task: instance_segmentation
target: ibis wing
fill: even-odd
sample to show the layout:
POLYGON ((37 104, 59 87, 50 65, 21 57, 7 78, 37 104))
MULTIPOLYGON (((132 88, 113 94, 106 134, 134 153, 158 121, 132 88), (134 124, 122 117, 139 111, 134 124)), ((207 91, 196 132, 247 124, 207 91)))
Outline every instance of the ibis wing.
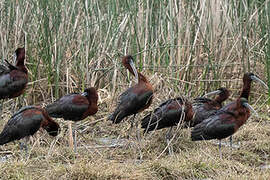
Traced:
POLYGON ((151 131, 155 129, 162 129, 162 128, 174 126, 178 124, 181 118, 181 116, 183 111, 182 104, 183 106, 183 101, 181 97, 178 97, 180 98, 170 99, 159 105, 159 107, 154 110, 155 111, 151 113, 142 119, 142 121, 141 125, 144 130, 145 128, 145 132, 151 131))
POLYGON ((129 89, 120 95, 118 103, 118 107, 122 109, 124 111, 128 111, 132 114, 136 113, 150 101, 151 101, 152 95, 153 97, 153 92, 151 91, 146 91, 140 94, 134 93, 132 88, 129 88, 129 89))
POLYGON ((34 109, 41 110, 35 106, 25 106, 23 107, 17 111, 17 112, 12 115, 11 119, 13 119, 13 117, 17 117, 15 116, 19 115, 25 111, 29 110, 30 109, 34 109))
POLYGON ((200 123, 204 120, 215 114, 221 107, 221 104, 220 106, 212 100, 204 97, 199 97, 193 100, 192 106, 194 111, 194 116, 191 122, 190 126, 193 127, 200 123))
POLYGON ((77 120, 81 120, 83 114, 87 111, 89 104, 88 100, 84 97, 78 94, 71 94, 64 96, 59 99, 53 103, 48 105, 46 108, 46 109, 48 113, 51 117, 62 118, 63 118, 66 120, 71 120, 75 121, 77 120))
POLYGON ((0 98, 4 98, 9 97, 12 93, 12 95, 18 93, 24 89, 28 81, 28 80, 23 73, 23 72, 18 71, 19 75, 14 77, 10 77, 12 76, 8 73, 4 73, 1 75, 0 76, 0 98))
POLYGON ((193 104, 200 103, 208 103, 212 101, 211 99, 203 97, 197 97, 199 98, 195 98, 193 104))
POLYGON ((200 104, 202 105, 197 105, 193 106, 195 105, 192 106, 194 111, 194 116, 191 122, 190 126, 193 127, 200 123, 206 119, 210 117, 215 114, 218 110, 214 108, 211 108, 207 107, 206 109, 207 104, 200 104))
POLYGON ((146 104, 150 104, 153 94, 153 92, 149 90, 150 91, 145 91, 141 93, 138 93, 134 92, 134 88, 132 87, 131 87, 119 96, 119 99, 118 104, 114 112, 114 113, 109 116, 109 119, 115 123, 117 123, 121 122, 122 119, 130 115, 135 114, 141 110, 142 110, 148 105, 146 104))
POLYGON ((7 143, 11 141, 18 140, 27 136, 33 135, 40 127, 42 121, 44 117, 43 118, 42 112, 34 114, 26 117, 22 114, 26 111, 30 109, 31 109, 31 107, 27 107, 18 111, 18 112, 14 114, 4 127, 3 130, 0 135, 0 145, 7 143))
POLYGON ((232 114, 225 112, 223 112, 216 115, 214 115, 203 121, 199 124, 195 126, 191 133, 191 137, 193 141, 200 140, 220 139, 226 138, 234 133, 235 123, 234 118, 235 118, 232 114))

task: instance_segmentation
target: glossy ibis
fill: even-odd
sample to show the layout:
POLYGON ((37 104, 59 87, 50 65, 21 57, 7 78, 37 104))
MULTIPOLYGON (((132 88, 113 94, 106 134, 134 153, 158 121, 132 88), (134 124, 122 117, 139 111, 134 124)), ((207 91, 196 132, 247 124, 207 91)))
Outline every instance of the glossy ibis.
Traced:
POLYGON ((172 128, 173 126, 182 125, 185 123, 190 122, 193 117, 194 112, 193 114, 192 104, 188 101, 181 97, 177 97, 179 98, 170 99, 161 104, 151 113, 142 119, 141 126, 144 130, 145 133, 151 131, 160 129, 170 127, 170 128, 166 135, 166 141, 168 145, 169 154, 172 154, 172 150, 170 145, 171 134, 172 128))
POLYGON ((251 110, 256 113, 254 109, 248 104, 248 100, 244 97, 240 97, 235 101, 225 106, 216 112, 216 114, 211 116, 207 119, 203 121, 199 124, 197 124, 191 132, 191 137, 192 141, 206 140, 217 139, 219 140, 219 145, 220 157, 221 155, 221 139, 228 137, 235 133, 246 121, 249 118, 250 114, 250 110, 251 110))
MULTIPOLYGON (((267 90, 268 88, 268 86, 258 77, 254 74, 252 73, 245 73, 243 77, 243 87, 241 92, 240 97, 245 97, 247 100, 249 97, 251 86, 252 81, 258 82, 262 84, 267 90)), ((232 135, 230 138, 230 145, 232 148, 232 135)))
MULTIPOLYGON (((97 102, 98 100, 98 94, 95 88, 91 87, 92 88, 86 88, 84 92, 80 94, 78 93, 69 94, 64 96, 57 100, 53 103, 46 106, 46 109, 48 113, 51 117, 59 118, 63 118, 65 120, 75 121, 76 122, 82 120, 91 115, 95 115, 98 110, 97 102)), ((69 143, 71 144, 75 143, 74 144, 74 150, 76 154, 77 143, 76 142, 75 132, 74 129, 72 133, 74 137, 70 137, 72 142, 69 143)))
POLYGON ((57 136, 60 130, 60 128, 58 124, 52 119, 48 116, 47 112, 42 108, 38 106, 25 106, 15 113, 8 121, 0 135, 0 145, 2 145, 8 143, 12 141, 19 140, 23 138, 34 134, 41 128, 45 129, 48 133, 49 135, 53 136, 57 136))
POLYGON ((206 94, 202 97, 195 98, 192 104, 192 105, 194 112, 194 116, 190 124, 191 127, 193 127, 200 123, 204 120, 211 116, 211 115, 215 114, 215 112, 221 108, 222 108, 222 103, 226 100, 227 100, 230 95, 230 91, 227 89, 223 87, 222 87, 217 90, 206 94), (206 98, 206 96, 213 95, 215 95, 216 93, 217 97, 216 98, 212 100, 213 99, 206 98))
MULTIPOLYGON (((136 114, 148 108, 152 102, 153 96, 153 90, 152 86, 148 81, 146 77, 136 70, 134 63, 133 57, 129 55, 124 57, 123 56, 122 63, 126 69, 128 69, 130 73, 134 75, 137 81, 137 84, 129 88, 124 92, 120 95, 119 99, 118 104, 114 112, 110 115, 108 119, 112 121, 114 123, 119 123, 126 117, 127 117, 134 114, 133 119, 131 122, 131 128, 129 129, 132 129, 136 114)), ((138 121, 136 121, 137 131, 137 138, 140 139, 139 134, 138 121)))
POLYGON ((239 98, 235 101, 225 106, 219 110, 213 115, 208 118, 195 126, 191 133, 191 139, 194 141, 202 140, 219 139, 219 151, 221 147, 221 139, 225 138, 232 135, 237 131, 239 127, 243 125, 250 116, 250 110, 255 112, 252 108, 248 103, 248 98, 250 93, 251 83, 254 80, 259 82, 263 84, 267 88, 268 88, 266 84, 255 75, 252 73, 245 73, 243 79, 243 87, 239 98))
POLYGON ((16 65, 14 66, 7 61, 5 60, 7 64, 8 65, 0 65, 0 99, 14 98, 20 96, 24 91, 26 87, 28 80, 28 72, 26 68, 24 63, 25 57, 25 49, 23 48, 18 48, 15 52, 16 65))

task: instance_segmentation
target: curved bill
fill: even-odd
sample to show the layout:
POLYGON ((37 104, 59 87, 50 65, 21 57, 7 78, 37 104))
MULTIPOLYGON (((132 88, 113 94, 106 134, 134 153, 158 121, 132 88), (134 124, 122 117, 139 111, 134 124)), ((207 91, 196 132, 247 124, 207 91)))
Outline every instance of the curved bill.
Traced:
POLYGON ((208 93, 202 96, 205 97, 211 95, 215 95, 221 93, 221 91, 219 90, 215 90, 217 91, 213 91, 208 93))
POLYGON ((133 61, 130 61, 130 65, 134 73, 137 84, 139 80, 138 78, 138 75, 135 65, 133 61))
POLYGON ((256 117, 259 117, 258 113, 257 113, 251 105, 247 103, 243 103, 243 107, 244 106, 249 109, 254 113, 256 117))
POLYGON ((264 82, 256 76, 254 75, 255 76, 251 76, 251 79, 256 81, 260 83, 267 89, 269 89, 265 82, 264 82))
POLYGON ((17 56, 15 52, 13 55, 13 64, 16 65, 17 56))
POLYGON ((81 93, 82 96, 87 96, 89 94, 86 92, 81 93))

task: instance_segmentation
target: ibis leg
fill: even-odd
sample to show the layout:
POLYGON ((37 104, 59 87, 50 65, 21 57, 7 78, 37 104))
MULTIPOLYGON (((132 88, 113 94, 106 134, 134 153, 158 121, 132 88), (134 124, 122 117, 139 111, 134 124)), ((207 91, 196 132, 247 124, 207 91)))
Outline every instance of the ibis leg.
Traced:
POLYGON ((135 129, 136 127, 136 137, 138 145, 139 157, 140 160, 142 160, 142 155, 143 157, 142 153, 142 149, 141 151, 142 147, 141 142, 140 131, 139 124, 139 120, 135 120, 136 114, 134 114, 133 118, 133 122, 135 122, 135 127, 136 125, 135 129))
POLYGON ((69 146, 73 149, 74 149, 74 145, 73 142, 74 144, 73 135, 72 130, 73 132, 72 127, 72 122, 70 121, 68 122, 69 136, 69 146))
POLYGON ((19 145, 21 153, 22 153, 24 146, 23 142, 19 142, 19 145))
POLYGON ((76 126, 77 127, 75 123, 75 127, 74 127, 72 132, 74 143, 74 153, 77 153, 77 133, 76 128, 77 130, 76 126))
POLYGON ((23 142, 19 142, 20 149, 22 156, 23 154, 23 149, 25 152, 26 159, 28 156, 28 149, 27 144, 23 142))
POLYGON ((173 147, 171 145, 171 141, 170 143, 172 136, 172 127, 170 127, 170 128, 166 134, 165 136, 168 148, 169 154, 170 155, 172 156, 173 154, 173 147))
POLYGON ((5 101, 1 100, 0 107, 0 116, 2 113, 3 108, 2 110, 3 105, 3 102, 5 101))
MULTIPOLYGON (((136 124, 136 137, 139 142, 141 141, 141 139, 140 134, 141 136, 140 131, 139 124, 139 120, 136 120, 135 122, 136 124)), ((134 115, 134 120, 135 120, 135 116, 137 115, 134 115)))
POLYGON ((221 140, 219 140, 219 154, 221 159, 222 159, 221 146, 221 140))
POLYGON ((132 129, 133 131, 135 117, 136 116, 134 113, 134 115, 131 121, 130 120, 130 125, 128 138, 131 139, 132 135, 132 129))
POLYGON ((233 143, 232 145, 233 142, 232 141, 232 136, 230 136, 230 147, 232 148, 233 143))

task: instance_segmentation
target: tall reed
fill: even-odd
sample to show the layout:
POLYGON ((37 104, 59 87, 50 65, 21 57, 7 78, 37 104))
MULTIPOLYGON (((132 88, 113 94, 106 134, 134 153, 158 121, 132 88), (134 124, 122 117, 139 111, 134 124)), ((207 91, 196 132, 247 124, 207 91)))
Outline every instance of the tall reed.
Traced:
POLYGON ((183 0, 149 1, 144 0, 134 1, 123 1, 117 0, 99 1, 95 0, 73 1, 69 0, 57 1, 30 0, 26 1, 0 1, 0 50, 2 59, 10 59, 13 52, 17 46, 25 46, 27 50, 27 64, 30 74, 31 87, 27 91, 27 98, 35 103, 48 98, 56 98, 68 92, 94 85, 116 93, 118 88, 126 85, 125 77, 121 73, 120 57, 126 54, 131 54, 135 55, 137 67, 151 78, 154 73, 170 79, 173 89, 187 95, 197 95, 221 86, 226 86, 238 92, 241 85, 241 79, 244 72, 251 71, 262 76, 266 75, 270 85, 269 57, 269 1, 254 1, 244 0, 238 1, 226 0, 208 1, 204 0, 194 1, 183 0), (113 85, 110 78, 115 78, 113 85), (43 94, 41 98, 39 93, 43 94))

